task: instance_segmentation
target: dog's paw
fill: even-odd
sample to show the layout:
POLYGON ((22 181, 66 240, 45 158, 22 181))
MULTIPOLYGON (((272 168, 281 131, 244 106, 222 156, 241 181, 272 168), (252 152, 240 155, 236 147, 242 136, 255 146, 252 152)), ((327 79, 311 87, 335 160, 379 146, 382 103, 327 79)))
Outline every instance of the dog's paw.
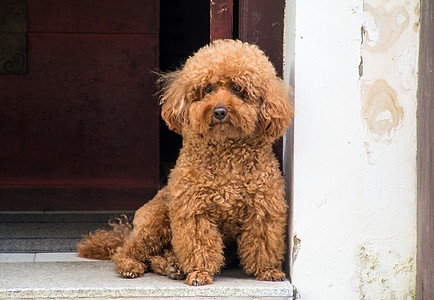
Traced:
POLYGON ((130 278, 132 279, 138 277, 143 276, 144 273, 137 272, 131 271, 125 271, 121 270, 119 273, 122 277, 126 278, 130 278))
POLYGON ((146 265, 142 263, 138 263, 133 267, 118 270, 119 274, 123 276, 121 277, 128 278, 134 278, 143 276, 143 275, 147 270, 146 265))
POLYGON ((146 264, 136 260, 132 259, 123 259, 122 262, 117 261, 116 264, 116 268, 119 274, 123 276, 125 278, 134 278, 143 276, 143 275, 147 270, 147 266, 146 264))
POLYGON ((165 270, 168 277, 175 280, 181 280, 185 278, 185 274, 184 273, 177 265, 173 263, 169 263, 166 268, 165 270))
POLYGON ((213 279, 211 275, 207 272, 195 271, 188 274, 185 283, 194 286, 198 286, 202 285, 211 284, 213 283, 213 279))
POLYGON ((270 269, 259 273, 256 277, 257 280, 266 281, 284 281, 285 279, 285 275, 281 270, 275 269, 270 269))

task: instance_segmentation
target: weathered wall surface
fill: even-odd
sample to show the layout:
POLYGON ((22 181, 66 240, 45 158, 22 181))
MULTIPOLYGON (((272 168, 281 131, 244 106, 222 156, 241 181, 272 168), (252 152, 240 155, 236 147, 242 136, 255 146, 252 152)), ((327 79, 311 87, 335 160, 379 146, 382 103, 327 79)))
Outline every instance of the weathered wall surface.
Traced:
POLYGON ((287 56, 286 79, 295 81, 296 108, 294 142, 294 179, 293 228, 295 253, 293 272, 293 282, 304 299, 414 299, 416 270, 416 109, 419 0, 333 0, 295 1, 287 1, 287 19, 291 14, 291 8, 295 10, 295 37, 291 38, 290 24, 286 29, 287 55, 295 42, 295 63, 287 56))

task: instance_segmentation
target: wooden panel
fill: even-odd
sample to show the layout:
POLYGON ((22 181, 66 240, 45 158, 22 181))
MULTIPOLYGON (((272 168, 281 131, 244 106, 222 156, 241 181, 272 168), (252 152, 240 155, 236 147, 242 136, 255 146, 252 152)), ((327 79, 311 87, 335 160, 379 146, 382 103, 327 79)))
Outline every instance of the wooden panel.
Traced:
POLYGON ((233 36, 233 0, 211 0, 210 3, 210 41, 218 39, 231 39, 233 36))
POLYGON ((20 77, 14 76, 1 77, 2 100, 0 104, 0 136, 3 141, 0 150, 0 185, 90 185, 143 186, 158 185, 158 100, 151 96, 156 91, 153 78, 149 74, 158 67, 158 40, 156 36, 134 35, 77 35, 29 34, 29 75, 20 77))
POLYGON ((27 61, 27 43, 26 39, 27 25, 27 14, 26 3, 20 0, 11 0, 0 2, 0 74, 4 74, 8 75, 13 74, 18 74, 22 75, 26 73, 27 61))
MULTIPOLYGON (((239 0, 239 39, 243 41, 258 45, 265 53, 273 64, 279 77, 283 75, 283 37, 284 15, 284 10, 285 4, 284 0, 263 1, 259 0, 239 0)), ((281 167, 283 159, 283 144, 282 139, 276 141, 273 148, 281 167)))
POLYGON ((0 187, 0 210, 5 210, 9 211, 16 210, 38 211, 67 210, 136 210, 155 195, 156 191, 156 186, 138 187, 108 187, 104 186, 96 187, 65 187, 26 186, 22 187, 0 187))
MULTIPOLYGON (((283 76, 283 37, 284 15, 284 10, 285 4, 284 0, 263 1, 259 0, 239 0, 239 39, 243 41, 258 45, 265 53, 273 64, 279 76, 283 76)), ((282 166, 283 148, 282 140, 278 140, 274 146, 274 150, 282 166)))
POLYGON ((259 0, 239 0, 239 37, 241 40, 259 45, 269 57, 271 61, 274 65, 278 74, 282 77, 283 53, 283 33, 285 0, 279 0, 265 1, 259 0))
MULTIPOLYGON (((239 0, 238 14, 238 24, 239 30, 238 35, 240 40, 258 45, 265 53, 273 64, 279 76, 283 76, 283 37, 284 15, 285 1, 281 0, 264 1, 260 0, 239 0)), ((286 190, 286 198, 288 203, 292 203, 290 198, 292 191, 292 167, 293 163, 292 150, 292 130, 287 140, 286 153, 283 153, 283 139, 281 138, 274 143, 273 149, 280 163, 281 170, 284 171, 287 183, 286 190), (286 156, 285 164, 285 169, 283 170, 283 156, 286 156)), ((290 251, 288 251, 285 264, 286 273, 290 278, 290 251)), ((289 236, 286 241, 289 249, 293 245, 289 236)), ((287 228, 289 235, 291 226, 287 228)), ((289 217, 291 218, 292 214, 290 210, 289 217)))
POLYGON ((147 0, 143 1, 131 0, 116 1, 102 0, 78 0, 72 1, 50 0, 32 0, 28 2, 28 32, 86 33, 157 33, 159 29, 159 1, 151 1, 147 0))
POLYGON ((434 89, 434 3, 429 0, 423 0, 421 3, 421 22, 419 64, 418 109, 418 186, 417 225, 418 229, 417 270, 417 299, 422 300, 429 300, 434 299, 434 187, 434 89))
MULTIPOLYGON (((285 4, 284 0, 263 1, 259 0, 239 0, 239 39, 243 41, 258 45, 265 53, 273 64, 279 76, 283 76, 283 37, 284 15, 284 10, 285 4)), ((283 148, 282 140, 278 140, 274 146, 274 150, 278 159, 282 166, 283 148)))

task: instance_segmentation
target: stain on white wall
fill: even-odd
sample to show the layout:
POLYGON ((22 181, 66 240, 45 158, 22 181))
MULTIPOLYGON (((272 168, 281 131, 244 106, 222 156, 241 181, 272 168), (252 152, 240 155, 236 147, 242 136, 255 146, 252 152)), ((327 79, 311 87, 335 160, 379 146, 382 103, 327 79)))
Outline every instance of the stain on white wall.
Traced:
POLYGON ((286 28, 286 54, 295 43, 295 58, 286 68, 295 68, 285 73, 286 79, 295 81, 294 163, 293 228, 297 249, 293 264, 293 282, 303 299, 415 299, 416 269, 416 109, 418 36, 419 30, 419 0, 333 0, 287 1, 287 17, 295 14, 295 37, 291 38, 293 25, 286 28), (288 6, 295 11, 288 14, 288 6))
POLYGON ((365 0, 361 16, 362 23, 361 32, 362 36, 361 57, 363 72, 360 77, 362 85, 362 116, 365 121, 365 149, 370 163, 374 164, 388 150, 393 138, 400 129, 403 121, 415 123, 415 119, 417 76, 417 56, 419 13, 419 1, 397 1, 365 0))

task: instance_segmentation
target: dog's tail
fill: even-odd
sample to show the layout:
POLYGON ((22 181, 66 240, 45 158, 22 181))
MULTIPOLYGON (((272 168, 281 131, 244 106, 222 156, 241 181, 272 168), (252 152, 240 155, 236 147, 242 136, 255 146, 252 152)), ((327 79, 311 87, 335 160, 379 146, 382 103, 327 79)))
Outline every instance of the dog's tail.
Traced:
POLYGON ((123 245, 125 240, 132 230, 132 226, 128 220, 127 215, 121 215, 120 217, 109 220, 108 224, 112 227, 111 230, 103 229, 99 229, 86 235, 84 235, 82 241, 77 246, 78 252, 78 256, 85 258, 107 260, 111 259, 117 248, 123 245))

